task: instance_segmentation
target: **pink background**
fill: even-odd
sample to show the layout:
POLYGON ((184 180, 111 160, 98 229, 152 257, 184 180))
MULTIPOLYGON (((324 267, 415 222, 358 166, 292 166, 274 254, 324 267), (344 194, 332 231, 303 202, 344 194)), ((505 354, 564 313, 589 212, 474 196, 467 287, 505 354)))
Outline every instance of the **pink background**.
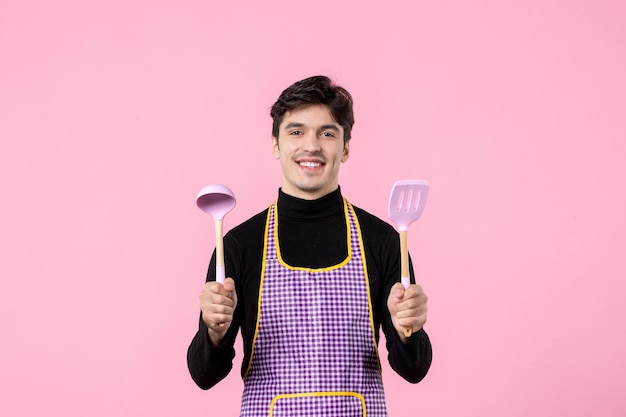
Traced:
POLYGON ((626 223, 625 219, 626 3, 619 1, 330 1, 156 1, 2 0, 0 7, 0 228, 0 327, 0 416, 150 416, 237 415, 241 389, 239 353, 231 375, 207 393, 193 385, 186 368, 186 348, 197 327, 199 293, 214 243, 211 219, 195 207, 195 194, 208 182, 226 182, 236 193, 240 204, 226 219, 226 229, 264 208, 275 196, 280 177, 278 163, 271 157, 269 108, 282 89, 295 80, 320 73, 331 75, 355 95, 356 117, 350 160, 342 168, 341 185, 353 203, 385 218, 390 185, 400 178, 425 178, 431 182, 431 195, 423 217, 411 227, 410 246, 419 278, 430 298, 429 330, 434 346, 434 362, 428 377, 417 386, 403 382, 385 364, 384 377, 391 416, 625 416, 626 223))

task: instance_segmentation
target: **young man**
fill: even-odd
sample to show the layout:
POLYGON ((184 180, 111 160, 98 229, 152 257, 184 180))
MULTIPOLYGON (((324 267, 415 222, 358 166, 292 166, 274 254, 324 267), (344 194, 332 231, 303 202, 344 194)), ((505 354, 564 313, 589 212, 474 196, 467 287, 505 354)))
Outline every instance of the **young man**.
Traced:
POLYGON ((200 295, 201 315, 199 329, 188 349, 188 365, 192 378, 203 390, 212 387, 229 373, 235 353, 233 346, 239 328, 244 341, 242 416, 387 416, 378 353, 379 328, 385 333, 391 367, 406 380, 415 383, 424 378, 430 366, 432 354, 430 342, 423 328, 427 311, 427 297, 411 276, 412 284, 405 290, 400 281, 399 235, 392 226, 348 202, 342 195, 338 180, 340 165, 348 160, 353 119, 352 98, 346 90, 333 84, 327 77, 317 76, 297 82, 283 91, 271 110, 273 154, 281 163, 282 181, 277 200, 268 208, 230 231, 224 239, 227 278, 223 285, 216 282, 212 258, 206 284, 200 295), (404 333, 406 327, 414 330, 409 338, 404 333))

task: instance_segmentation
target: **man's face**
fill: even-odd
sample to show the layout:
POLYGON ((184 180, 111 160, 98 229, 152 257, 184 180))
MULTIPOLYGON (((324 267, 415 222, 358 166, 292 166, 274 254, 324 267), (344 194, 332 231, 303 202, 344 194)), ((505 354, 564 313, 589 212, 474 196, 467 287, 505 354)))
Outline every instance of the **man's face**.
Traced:
POLYGON ((349 150, 349 142, 344 145, 344 129, 334 120, 326 105, 306 105, 285 113, 279 129, 279 138, 272 137, 273 155, 280 160, 282 173, 282 191, 292 196, 304 199, 317 199, 337 189, 340 164, 348 160, 349 150))

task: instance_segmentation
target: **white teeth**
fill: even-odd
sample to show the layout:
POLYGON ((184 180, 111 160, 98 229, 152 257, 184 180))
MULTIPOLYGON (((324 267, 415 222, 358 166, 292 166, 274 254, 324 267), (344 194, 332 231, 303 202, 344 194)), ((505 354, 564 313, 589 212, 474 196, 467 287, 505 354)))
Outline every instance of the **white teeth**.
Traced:
POLYGON ((317 162, 300 162, 300 165, 304 167, 313 168, 315 168, 321 166, 321 163, 317 162))

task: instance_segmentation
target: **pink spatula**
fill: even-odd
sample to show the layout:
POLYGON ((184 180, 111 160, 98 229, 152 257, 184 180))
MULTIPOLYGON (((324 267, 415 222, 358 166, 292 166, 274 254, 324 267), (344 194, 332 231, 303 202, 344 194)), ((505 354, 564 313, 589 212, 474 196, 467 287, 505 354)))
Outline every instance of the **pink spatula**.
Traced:
MULTIPOLYGON (((398 226, 400 236, 401 264, 401 281, 406 289, 410 284, 409 269, 408 244, 408 229, 409 225, 420 217, 424 209, 428 197, 429 183, 424 180, 401 180, 395 182, 390 193, 388 211, 390 219, 398 226)), ((406 337, 410 336, 412 332, 412 328, 406 328, 404 331, 406 337)))
POLYGON ((213 217, 215 226, 216 248, 216 282, 223 283, 225 279, 224 254, 223 247, 223 217, 234 208, 236 204, 236 200, 233 192, 227 186, 220 184, 211 184, 202 188, 197 197, 196 201, 199 208, 213 217))

